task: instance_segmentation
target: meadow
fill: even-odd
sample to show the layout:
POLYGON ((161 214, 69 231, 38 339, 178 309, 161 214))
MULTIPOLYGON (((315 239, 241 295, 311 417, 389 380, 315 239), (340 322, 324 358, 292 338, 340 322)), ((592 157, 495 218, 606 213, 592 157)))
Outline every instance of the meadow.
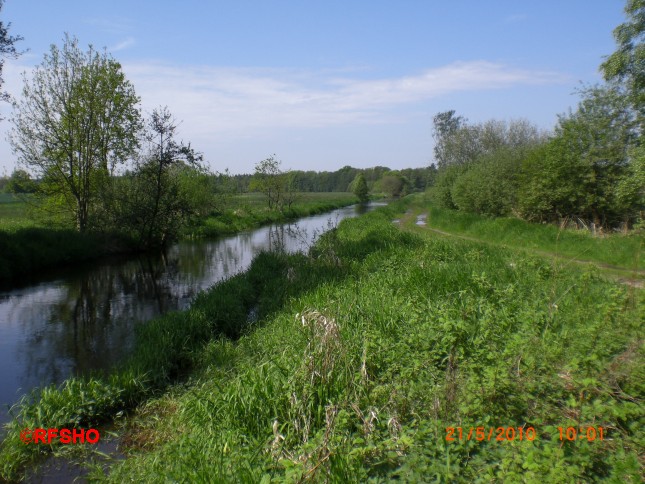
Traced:
MULTIPOLYGON (((425 201, 409 199, 346 222, 320 238, 309 254, 264 253, 255 260, 250 269, 204 292, 188 311, 168 314, 139 327, 137 349, 130 360, 110 375, 67 381, 64 385, 35 393, 16 408, 0 450, 0 469, 4 478, 20 478, 25 465, 37 459, 41 449, 20 443, 20 428, 88 426, 115 419, 126 460, 112 462, 86 448, 73 450, 92 467, 92 478, 117 482, 164 480, 224 482, 383 482, 395 479, 410 481, 508 482, 639 482, 643 476, 645 371, 643 290, 606 279, 599 265, 565 265, 523 249, 447 236, 391 221, 411 213, 430 210, 425 201), (579 429, 584 438, 567 439, 567 428, 579 429)), ((56 453, 72 452, 53 445, 56 453)))

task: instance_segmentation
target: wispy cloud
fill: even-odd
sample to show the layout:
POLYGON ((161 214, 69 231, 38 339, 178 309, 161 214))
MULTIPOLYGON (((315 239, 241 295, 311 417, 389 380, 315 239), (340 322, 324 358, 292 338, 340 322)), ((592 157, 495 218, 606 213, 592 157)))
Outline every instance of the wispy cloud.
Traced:
POLYGON ((292 127, 296 128, 351 124, 368 124, 392 122, 396 109, 461 91, 481 91, 525 85, 556 84, 571 81, 568 77, 558 73, 519 69, 484 61, 458 62, 407 76, 379 79, 340 77, 324 73, 283 70, 235 69, 204 67, 178 67, 155 63, 125 64, 124 68, 146 106, 168 105, 178 118, 185 120, 184 129, 190 128, 191 136, 197 133, 204 134, 241 135, 251 130, 292 127))
POLYGON ((82 20, 86 24, 90 25, 103 32, 118 35, 126 34, 133 31, 132 30, 133 23, 131 19, 124 17, 89 17, 82 20))
POLYGON ((129 37, 124 40, 120 42, 113 46, 107 48, 109 49, 106 49, 110 52, 115 52, 124 50, 132 46, 136 43, 135 39, 133 37, 129 37))

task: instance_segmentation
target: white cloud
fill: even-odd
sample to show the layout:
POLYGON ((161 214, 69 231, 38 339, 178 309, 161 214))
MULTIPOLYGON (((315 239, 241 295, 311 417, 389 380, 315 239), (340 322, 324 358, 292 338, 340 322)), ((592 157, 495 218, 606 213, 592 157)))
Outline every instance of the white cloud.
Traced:
POLYGON ((133 37, 129 37, 106 50, 109 52, 115 52, 119 51, 124 50, 132 46, 136 43, 134 38, 133 37))
POLYGON ((549 84, 567 82, 568 78, 558 73, 524 70, 484 61, 457 62, 414 75, 382 79, 364 79, 345 77, 336 77, 326 74, 288 70, 235 69, 190 66, 180 67, 150 62, 124 65, 125 73, 133 83, 145 106, 151 108, 160 105, 168 105, 178 118, 186 121, 181 130, 191 136, 245 136, 251 131, 266 130, 273 128, 313 128, 349 124, 369 124, 391 122, 393 118, 392 110, 460 91, 474 91, 507 88, 522 85, 549 84))
MULTIPOLYGON (((523 86, 570 83, 571 79, 559 73, 527 70, 484 61, 457 62, 411 75, 368 80, 366 70, 307 71, 290 69, 249 69, 200 66, 177 66, 153 62, 125 63, 122 68, 142 99, 144 110, 149 111, 158 106, 168 105, 175 118, 181 121, 180 136, 214 158, 222 157, 220 150, 226 145, 231 160, 248 157, 250 149, 265 150, 264 146, 290 146, 296 133, 315 139, 319 128, 357 129, 361 127, 416 124, 421 103, 459 92, 480 92, 523 86)), ((29 77, 31 67, 8 61, 5 65, 5 88, 18 98, 22 84, 19 73, 26 69, 29 77)), ((0 174, 4 165, 10 172, 13 157, 4 138, 10 123, 6 120, 0 124, 0 174)), ((307 149, 322 152, 334 148, 326 145, 343 142, 328 140, 320 141, 324 146, 311 146, 307 149)), ((9 109, 5 104, 0 109, 7 116, 9 109)), ((235 173, 243 168, 232 166, 235 173)))

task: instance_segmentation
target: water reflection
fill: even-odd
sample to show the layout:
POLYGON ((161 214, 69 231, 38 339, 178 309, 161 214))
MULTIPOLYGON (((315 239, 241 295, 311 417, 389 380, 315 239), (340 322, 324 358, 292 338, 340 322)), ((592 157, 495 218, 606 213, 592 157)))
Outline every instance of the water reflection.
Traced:
POLYGON ((197 293, 247 268, 261 250, 284 250, 290 252, 308 249, 313 237, 328 228, 330 224, 361 213, 366 207, 356 206, 337 210, 329 214, 304 218, 295 223, 269 226, 213 241, 181 242, 170 248, 165 254, 114 260, 89 268, 61 271, 58 278, 0 294, 0 422, 7 421, 7 407, 34 387, 59 382, 72 375, 79 375, 108 368, 132 351, 135 326, 162 313, 186 308, 197 293))

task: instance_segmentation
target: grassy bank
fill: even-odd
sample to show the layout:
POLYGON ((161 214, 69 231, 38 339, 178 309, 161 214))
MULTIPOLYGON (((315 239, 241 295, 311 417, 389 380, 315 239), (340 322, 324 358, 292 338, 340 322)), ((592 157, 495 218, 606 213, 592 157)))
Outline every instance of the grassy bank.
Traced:
MULTIPOLYGON (((28 216, 27 204, 23 201, 3 193, 0 197, 0 284, 6 285, 33 275, 43 270, 59 266, 74 264, 116 253, 125 253, 133 250, 133 244, 118 236, 101 236, 89 234, 80 234, 71 228, 50 228, 46 223, 32 220, 28 216)), ((229 208, 218 215, 199 220, 185 232, 185 237, 214 237, 237 232, 269 223, 278 222, 328 211, 355 203, 357 199, 350 193, 309 193, 300 195, 290 210, 267 210, 264 197, 259 194, 247 194, 234 197, 229 203, 229 208)))
POLYGON ((418 195, 410 202, 411 215, 425 214, 428 227, 513 247, 523 248, 535 251, 540 251, 579 260, 588 260, 630 269, 645 270, 645 259, 641 257, 645 238, 642 233, 633 232, 628 234, 616 233, 594 236, 587 230, 561 229, 553 225, 534 224, 515 218, 494 218, 452 210, 440 208, 434 205, 422 195, 418 195))
POLYGON ((213 237, 230 234, 264 225, 326 212, 352 204, 357 203, 356 197, 350 193, 300 193, 291 207, 281 210, 268 208, 265 195, 257 193, 252 193, 237 195, 227 203, 227 207, 217 214, 199 221, 187 229, 186 234, 193 237, 213 237))
POLYGON ((121 422, 127 460, 112 465, 107 480, 183 480, 240 482, 305 481, 361 482, 400 479, 411 481, 591 481, 605 479, 636 483, 642 476, 645 417, 641 408, 645 396, 644 291, 603 280, 595 269, 557 268, 549 261, 515 249, 401 231, 390 222, 407 208, 402 204, 345 222, 320 240, 310 255, 263 254, 247 271, 201 295, 189 311, 169 314, 140 327, 136 352, 130 361, 110 377, 70 381, 59 390, 49 389, 20 406, 0 450, 0 467, 5 477, 20 476, 20 467, 38 454, 38 446, 20 444, 18 432, 23 428, 89 425, 119 415, 138 403, 138 409, 121 422), (595 441, 560 439, 558 427, 594 428, 595 441), (488 441, 489 428, 515 427, 516 439, 488 441), (446 427, 464 428, 462 440, 446 441, 446 427), (467 437, 470 427, 486 429, 483 441, 467 437), (535 428, 535 440, 519 440, 519 429, 535 428), (180 374, 183 382, 170 387, 180 374), (250 310, 258 316, 247 322, 250 310))

